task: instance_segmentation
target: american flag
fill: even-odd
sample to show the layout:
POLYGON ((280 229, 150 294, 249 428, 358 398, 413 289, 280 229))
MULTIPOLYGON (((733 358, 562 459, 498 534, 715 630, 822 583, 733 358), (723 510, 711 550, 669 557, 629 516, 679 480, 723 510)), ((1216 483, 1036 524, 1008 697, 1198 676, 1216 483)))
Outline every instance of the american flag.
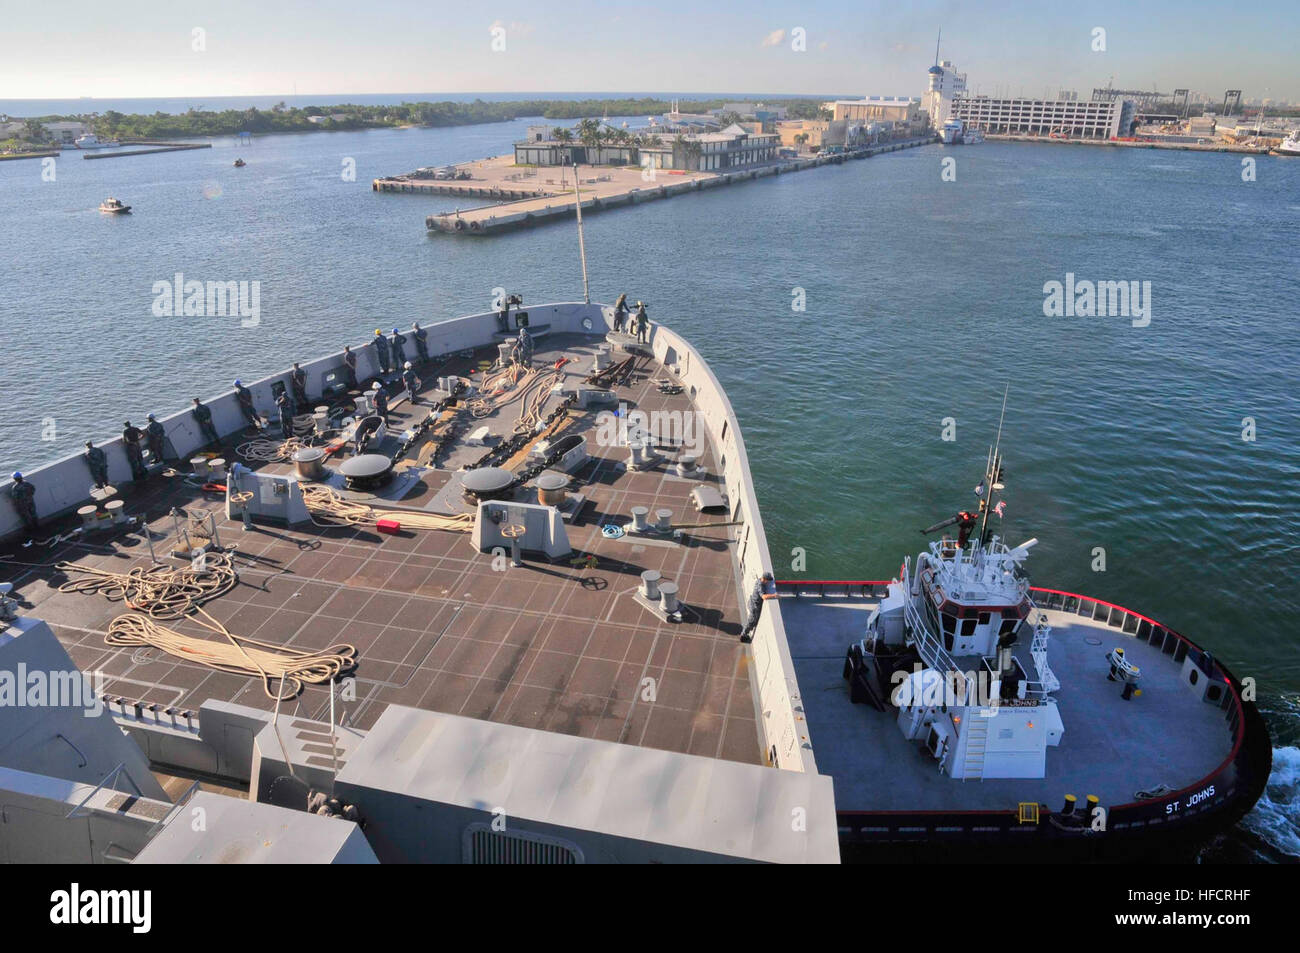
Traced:
POLYGON ((1004 509, 1006 505, 1006 501, 1002 499, 994 508, 994 514, 1001 518, 1004 514, 1004 509))

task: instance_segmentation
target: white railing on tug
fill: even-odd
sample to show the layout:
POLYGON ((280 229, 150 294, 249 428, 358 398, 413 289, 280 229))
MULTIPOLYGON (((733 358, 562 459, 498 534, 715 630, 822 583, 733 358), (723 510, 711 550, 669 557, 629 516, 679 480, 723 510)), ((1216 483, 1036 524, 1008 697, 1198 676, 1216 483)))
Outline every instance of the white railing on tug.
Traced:
POLYGON ((941 587, 958 598, 974 598, 979 594, 966 586, 978 586, 997 591, 999 598, 1010 593, 1018 601, 1029 596, 1029 579, 1011 576, 1010 586, 1006 577, 995 568, 991 570, 981 562, 985 556, 997 558, 1011 555, 1012 550, 1004 544, 995 542, 986 550, 977 541, 964 550, 958 548, 955 540, 949 537, 930 543, 930 554, 935 558, 932 567, 941 587))
POLYGON ((918 653, 923 661, 928 667, 942 675, 947 679, 953 672, 961 676, 965 686, 964 699, 971 699, 975 697, 976 684, 972 682, 971 673, 964 673, 944 648, 932 635, 911 600, 904 599, 904 618, 913 634, 918 653))
POLYGON ((1037 619, 1033 622, 1034 634, 1031 643, 1031 655, 1045 692, 1049 693, 1059 690, 1061 686, 1059 680, 1052 671, 1047 659, 1047 648, 1050 637, 1051 628, 1046 621, 1046 615, 1030 600, 1031 611, 1039 613, 1037 619))

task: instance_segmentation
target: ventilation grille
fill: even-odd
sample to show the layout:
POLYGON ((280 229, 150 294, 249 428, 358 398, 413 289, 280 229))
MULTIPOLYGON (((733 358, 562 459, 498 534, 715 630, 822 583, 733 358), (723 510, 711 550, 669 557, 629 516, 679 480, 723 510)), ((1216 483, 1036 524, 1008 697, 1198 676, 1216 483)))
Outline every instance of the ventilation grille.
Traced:
POLYGON ((582 851, 575 845, 549 836, 525 832, 493 831, 489 824, 473 824, 466 828, 463 839, 463 860, 469 864, 579 864, 583 862, 582 851))

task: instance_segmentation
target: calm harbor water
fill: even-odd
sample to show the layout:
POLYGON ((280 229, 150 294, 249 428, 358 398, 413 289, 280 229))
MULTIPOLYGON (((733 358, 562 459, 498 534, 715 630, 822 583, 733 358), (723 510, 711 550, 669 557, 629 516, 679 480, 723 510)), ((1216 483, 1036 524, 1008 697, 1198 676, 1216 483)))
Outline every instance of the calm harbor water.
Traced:
MULTIPOLYGON (((796 550, 803 550, 809 578, 886 578, 924 543, 918 529, 969 506, 1010 385, 1003 445, 1007 460, 1007 537, 1040 539, 1028 566, 1037 584, 1087 593, 1145 612, 1207 645, 1241 676, 1254 677, 1276 737, 1274 784, 1245 827, 1279 850, 1299 855, 1300 546, 1293 519, 1300 501, 1300 333, 1294 317, 1296 248, 1300 246, 1300 160, 1259 158, 1254 182, 1243 181, 1239 155, 987 143, 978 147, 917 149, 588 217, 586 234, 593 300, 611 301, 624 290, 693 341, 724 384, 742 422, 777 575, 792 575, 796 550), (1150 326, 1138 328, 1124 317, 1045 317, 1043 284, 1076 279, 1151 282, 1150 326), (942 158, 956 158, 956 181, 942 181, 942 158), (1256 440, 1241 439, 1245 417, 1255 419, 1256 440), (942 440, 945 417, 955 420, 956 440, 942 440), (797 288, 806 296, 806 311, 791 309, 797 288)), ((121 422, 227 389, 234 376, 258 377, 385 329, 485 310, 497 285, 534 302, 581 299, 581 276, 574 228, 558 224, 477 241, 425 234, 423 216, 458 204, 453 200, 371 193, 372 177, 504 152, 529 121, 493 125, 266 137, 244 145, 217 139, 210 150, 91 162, 65 154, 48 182, 39 161, 0 162, 0 327, 6 346, 5 400, 0 401, 0 468, 32 467, 119 431, 121 422), (237 318, 155 318, 152 285, 179 272, 188 278, 261 282, 261 324, 245 329, 237 318), (136 207, 131 217, 100 216, 95 207, 108 194, 136 207), (351 159, 356 181, 340 176, 351 159)))

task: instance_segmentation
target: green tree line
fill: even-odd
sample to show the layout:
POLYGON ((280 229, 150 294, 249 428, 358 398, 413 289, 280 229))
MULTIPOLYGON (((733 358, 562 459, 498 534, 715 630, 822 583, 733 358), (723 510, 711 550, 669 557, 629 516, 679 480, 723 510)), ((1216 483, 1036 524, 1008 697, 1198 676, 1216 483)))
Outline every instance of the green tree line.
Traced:
MULTIPOLYGON (((100 137, 153 138, 181 138, 230 135, 245 131, 256 134, 387 127, 411 124, 438 127, 500 122, 538 115, 548 120, 570 120, 601 116, 646 116, 662 114, 671 108, 670 101, 650 98, 565 101, 540 99, 502 102, 424 102, 383 105, 342 104, 327 106, 289 107, 283 102, 270 109, 256 109, 212 111, 192 110, 182 114, 126 114, 111 110, 102 113, 39 117, 39 122, 80 121, 88 124, 100 137), (329 117, 340 113, 344 118, 313 122, 311 117, 329 117)), ((774 100, 773 105, 785 106, 791 118, 814 118, 817 114, 821 101, 809 99, 774 100)), ((701 113, 723 106, 723 100, 680 101, 680 111, 701 113)))

